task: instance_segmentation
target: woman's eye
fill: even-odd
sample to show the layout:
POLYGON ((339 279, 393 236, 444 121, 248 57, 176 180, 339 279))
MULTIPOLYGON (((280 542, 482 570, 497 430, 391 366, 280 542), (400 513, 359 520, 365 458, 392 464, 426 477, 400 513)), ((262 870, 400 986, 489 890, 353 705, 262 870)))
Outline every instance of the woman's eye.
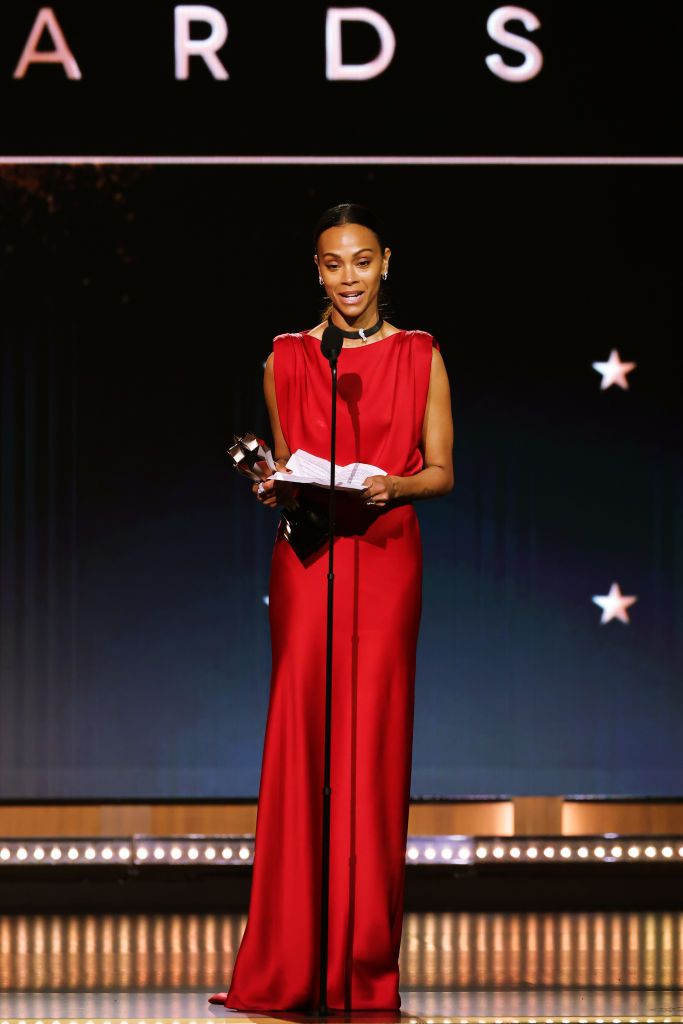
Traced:
POLYGON ((369 260, 359 261, 359 266, 360 266, 364 267, 369 265, 369 260))

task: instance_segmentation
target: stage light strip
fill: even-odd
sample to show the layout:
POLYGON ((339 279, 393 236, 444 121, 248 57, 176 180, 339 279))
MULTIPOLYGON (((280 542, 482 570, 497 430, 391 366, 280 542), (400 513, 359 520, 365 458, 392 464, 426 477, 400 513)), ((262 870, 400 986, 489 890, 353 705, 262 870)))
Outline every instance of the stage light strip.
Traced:
MULTIPOLYGON (((419 866, 456 865, 462 866, 503 863, 510 865, 625 863, 683 863, 683 836, 625 836, 609 833, 590 837, 478 837, 454 835, 410 836, 406 850, 406 863, 419 866)), ((0 839, 0 867, 53 867, 83 865, 135 866, 154 865, 210 865, 251 866, 254 858, 254 835, 248 834, 219 836, 193 835, 162 837, 135 835, 127 839, 109 838, 0 839)))
MULTIPOLYGON (((564 1014, 560 1016, 476 1016, 462 1017, 455 1015, 447 1016, 407 1017, 404 1024, 683 1024, 683 1017, 679 1015, 585 1016, 564 1014)), ((8 1017, 0 1018, 0 1024, 216 1024, 216 1018, 158 1017, 147 1018, 134 1016, 125 1019, 117 1017, 99 1018, 76 1018, 72 1016, 63 1018, 49 1017, 38 1018, 24 1017, 8 1017)), ((248 1015, 232 1010, 230 1019, 238 1024, 253 1020, 253 1015, 248 1015)), ((259 1015, 264 1022, 274 1020, 265 1013, 259 1015)))
POLYGON ((610 833, 600 836, 563 838, 520 837, 483 838, 452 836, 410 837, 407 848, 407 862, 414 864, 435 864, 454 863, 461 864, 486 863, 531 864, 569 863, 669 862, 683 861, 683 837, 620 836, 610 833))
POLYGON ((276 155, 161 155, 16 155, 0 156, 0 165, 42 164, 55 165, 146 165, 289 166, 337 166, 346 165, 356 166, 373 165, 396 166, 632 166, 683 166, 683 156, 533 156, 477 155, 459 156, 437 155, 276 155))
POLYGON ((81 864, 120 865, 133 864, 139 866, 150 864, 184 865, 211 864, 228 864, 247 865, 253 863, 254 837, 250 836, 195 836, 170 837, 134 836, 129 839, 101 838, 86 839, 82 838, 38 840, 34 839, 0 840, 0 866, 65 866, 81 864))

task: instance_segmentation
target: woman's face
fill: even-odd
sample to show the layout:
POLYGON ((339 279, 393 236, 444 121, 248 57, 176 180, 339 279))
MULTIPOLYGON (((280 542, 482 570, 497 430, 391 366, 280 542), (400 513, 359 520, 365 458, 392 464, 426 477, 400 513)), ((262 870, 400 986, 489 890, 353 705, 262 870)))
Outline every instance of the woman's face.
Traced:
POLYGON ((348 223, 328 228, 320 234, 315 259, 328 296, 336 309, 346 318, 354 320, 364 314, 368 309, 376 310, 381 274, 388 269, 390 251, 388 247, 381 253, 377 237, 373 231, 359 224, 348 223))

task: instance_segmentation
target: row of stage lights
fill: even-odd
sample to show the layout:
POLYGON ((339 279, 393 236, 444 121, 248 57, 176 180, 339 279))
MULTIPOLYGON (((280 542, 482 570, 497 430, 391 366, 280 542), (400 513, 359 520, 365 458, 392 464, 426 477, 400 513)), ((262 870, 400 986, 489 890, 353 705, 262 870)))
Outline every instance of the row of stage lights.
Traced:
MULTIPOLYGON (((680 1024, 683 1020, 682 1016, 648 1017, 643 1016, 626 1018, 622 1017, 569 1017, 565 1015, 561 1017, 548 1016, 534 1017, 443 1017, 409 1018, 406 1024, 680 1024)), ((83 1020, 47 1018, 43 1020, 13 1018, 0 1020, 0 1024, 215 1024, 216 1017, 200 1019, 186 1021, 174 1020, 144 1019, 136 1018, 129 1020, 83 1020)))
POLYGON ((670 861, 683 860, 683 837, 637 837, 606 834, 602 836, 569 840, 530 839, 522 841, 518 838, 476 840, 466 837, 413 837, 407 847, 407 862, 420 864, 455 863, 469 864, 493 862, 520 863, 603 862, 670 861))
MULTIPOLYGON (((410 836, 406 852, 406 863, 416 865, 470 865, 501 862, 509 864, 655 862, 683 862, 683 837, 640 837, 606 834, 602 836, 565 839, 478 838, 465 836, 410 836)), ((24 865, 133 864, 139 866, 151 864, 188 865, 206 864, 248 866, 254 863, 254 836, 210 836, 154 837, 137 835, 129 839, 91 839, 0 840, 0 865, 24 865)))
POLYGON ((56 865, 84 863, 95 864, 126 864, 145 865, 151 863, 185 864, 212 863, 253 864, 253 837, 230 842, 223 838, 198 837, 192 841, 176 838, 136 837, 132 841, 110 840, 51 840, 40 843, 21 841, 0 843, 0 864, 51 864, 56 865))

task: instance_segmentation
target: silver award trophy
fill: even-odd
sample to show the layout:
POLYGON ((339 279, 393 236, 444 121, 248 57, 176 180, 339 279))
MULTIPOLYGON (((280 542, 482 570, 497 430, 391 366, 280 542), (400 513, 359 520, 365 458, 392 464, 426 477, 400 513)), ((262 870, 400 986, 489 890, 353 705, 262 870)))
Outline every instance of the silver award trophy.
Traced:
MULTIPOLYGON (((283 535, 302 562, 322 546, 328 538, 328 521, 326 516, 300 503, 296 498, 282 508, 280 517, 283 524, 283 535)), ((277 468, 270 449, 266 442, 256 436, 252 431, 241 436, 233 434, 234 445, 227 449, 227 453, 234 467, 251 480, 261 482, 269 478, 277 468)))

